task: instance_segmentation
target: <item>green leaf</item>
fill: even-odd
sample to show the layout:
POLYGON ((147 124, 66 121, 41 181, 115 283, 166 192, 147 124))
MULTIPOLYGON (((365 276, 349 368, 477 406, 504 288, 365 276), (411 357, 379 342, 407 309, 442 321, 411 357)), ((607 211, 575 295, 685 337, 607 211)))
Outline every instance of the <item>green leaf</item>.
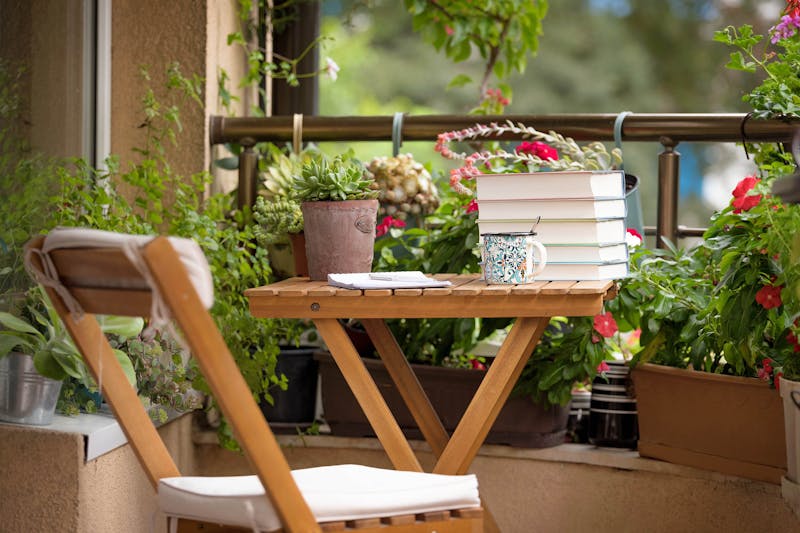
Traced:
POLYGON ((0 324, 13 331, 25 333, 29 333, 34 335, 41 336, 41 334, 27 322, 6 312, 0 312, 0 324))
POLYGON ((135 388, 137 387, 137 383, 135 370, 133 364, 130 359, 126 353, 118 349, 114 349, 113 352, 121 366, 124 373, 130 384, 135 388))
POLYGON ((471 77, 465 74, 459 74, 452 79, 447 85, 447 89, 458 88, 467 85, 473 81, 471 77))

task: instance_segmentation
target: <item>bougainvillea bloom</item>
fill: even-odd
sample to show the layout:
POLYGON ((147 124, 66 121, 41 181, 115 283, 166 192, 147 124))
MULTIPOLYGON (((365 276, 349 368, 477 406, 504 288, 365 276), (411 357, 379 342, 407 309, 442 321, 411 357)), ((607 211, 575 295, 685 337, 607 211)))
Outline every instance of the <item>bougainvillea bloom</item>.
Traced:
POLYGON ((377 225, 376 230, 376 236, 378 237, 382 236, 386 234, 390 228, 394 227, 401 228, 406 226, 405 222, 399 219, 394 218, 390 216, 385 216, 381 223, 377 225))
POLYGON ((775 286, 765 285, 757 292, 755 297, 756 301, 766 309, 769 309, 779 307, 782 303, 780 294, 781 292, 782 286, 775 286))
POLYGON ((527 154, 538 157, 543 160, 558 160, 559 158, 557 150, 545 143, 538 141, 522 141, 517 147, 515 151, 519 153, 527 154))
POLYGON ((478 205, 477 200, 473 198, 467 206, 466 209, 465 213, 467 214, 478 211, 478 205))
POLYGON ((760 182, 760 180, 754 176, 747 176, 740 181, 736 186, 732 192, 733 198, 739 198, 745 196, 750 190, 754 188, 756 184, 760 182))
POLYGON ((613 317, 610 313, 603 313, 595 316, 594 318, 593 325, 594 329, 604 337, 611 337, 618 331, 618 327, 613 317))
POLYGON ((751 195, 749 196, 744 196, 738 197, 733 200, 733 205, 734 209, 733 212, 737 214, 743 211, 747 211, 756 206, 761 200, 763 195, 751 195))

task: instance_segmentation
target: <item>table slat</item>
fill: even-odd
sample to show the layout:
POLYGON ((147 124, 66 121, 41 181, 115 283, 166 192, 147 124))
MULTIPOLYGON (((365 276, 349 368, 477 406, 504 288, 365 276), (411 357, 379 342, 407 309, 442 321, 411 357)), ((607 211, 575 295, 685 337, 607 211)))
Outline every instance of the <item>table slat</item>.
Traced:
POLYGON ((547 295, 564 294, 568 294, 571 287, 577 283, 576 281, 551 281, 545 286, 541 288, 540 294, 547 295))

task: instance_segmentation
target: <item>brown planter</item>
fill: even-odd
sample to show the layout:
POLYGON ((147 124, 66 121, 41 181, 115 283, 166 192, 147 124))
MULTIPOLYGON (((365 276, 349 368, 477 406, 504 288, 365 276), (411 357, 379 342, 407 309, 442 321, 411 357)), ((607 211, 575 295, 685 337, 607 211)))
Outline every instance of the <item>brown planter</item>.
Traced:
POLYGON ((639 435, 638 448, 640 455, 670 462, 771 483, 779 484, 786 469, 786 456, 782 400, 779 393, 764 382, 754 378, 734 377, 649 364, 636 366, 632 372, 638 408, 639 435))
POLYGON ((373 258, 378 203, 376 199, 361 200, 305 202, 301 204, 304 220, 305 245, 310 279, 324 281, 329 273, 370 272, 373 258))
MULTIPOLYGON (((527 397, 511 397, 502 409, 486 440, 487 443, 512 445, 517 447, 540 448, 555 446, 564 442, 570 406, 557 406, 545 409, 533 402, 527 397)), ((452 434, 486 373, 476 370, 436 367, 425 365, 411 365, 447 431, 452 434)), ((335 436, 370 437, 375 435, 365 416, 329 353, 319 351, 315 356, 320 362, 319 370, 322 382, 322 400, 324 417, 335 436)), ((421 439, 422 435, 380 360, 362 359, 407 438, 421 439)))

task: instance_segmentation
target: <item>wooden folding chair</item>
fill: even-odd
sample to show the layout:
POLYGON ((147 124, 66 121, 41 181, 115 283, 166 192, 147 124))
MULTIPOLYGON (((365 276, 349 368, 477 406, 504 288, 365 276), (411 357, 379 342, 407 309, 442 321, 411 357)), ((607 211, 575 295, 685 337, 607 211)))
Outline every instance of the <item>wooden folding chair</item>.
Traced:
POLYGON ((27 244, 26 257, 30 272, 44 286, 117 418, 157 494, 160 509, 166 514, 171 531, 203 531, 240 530, 297 532, 355 530, 364 533, 371 531, 438 532, 482 531, 484 522, 474 475, 454 476, 380 469, 354 465, 340 465, 292 471, 207 309, 214 300, 211 279, 205 258, 194 240, 163 237, 132 236, 77 228, 59 228, 27 244), (224 414, 228 419, 256 475, 229 477, 182 477, 99 328, 93 314, 174 318, 224 414))

